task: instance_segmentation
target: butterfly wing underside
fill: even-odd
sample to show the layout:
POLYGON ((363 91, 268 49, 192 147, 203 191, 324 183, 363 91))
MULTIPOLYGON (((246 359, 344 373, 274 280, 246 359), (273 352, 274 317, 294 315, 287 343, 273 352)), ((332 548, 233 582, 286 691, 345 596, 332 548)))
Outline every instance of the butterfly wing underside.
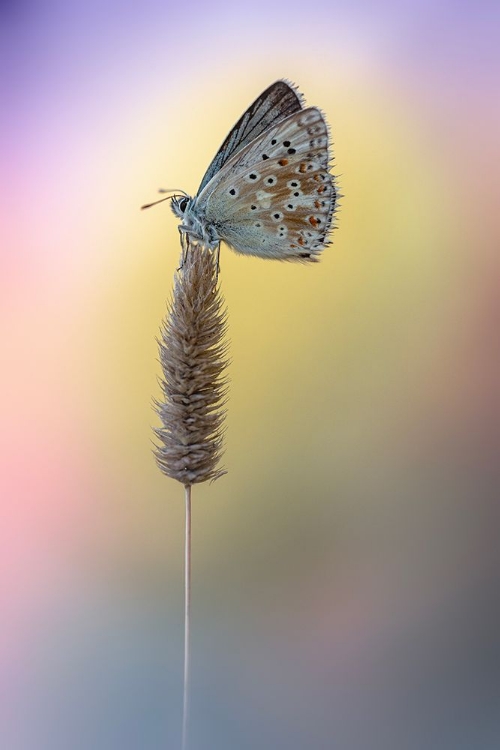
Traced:
POLYGON ((198 191, 198 195, 213 177, 234 154, 263 133, 272 125, 302 108, 302 101, 300 95, 286 81, 280 80, 268 87, 253 103, 242 116, 230 132, 216 154, 203 178, 198 191))
POLYGON ((206 221, 214 226, 220 238, 240 253, 287 260, 315 261, 326 244, 336 200, 336 194, 333 178, 329 171, 329 139, 327 126, 321 112, 316 108, 307 108, 294 113, 271 127, 235 154, 212 179, 198 198, 198 209, 204 212, 206 221))

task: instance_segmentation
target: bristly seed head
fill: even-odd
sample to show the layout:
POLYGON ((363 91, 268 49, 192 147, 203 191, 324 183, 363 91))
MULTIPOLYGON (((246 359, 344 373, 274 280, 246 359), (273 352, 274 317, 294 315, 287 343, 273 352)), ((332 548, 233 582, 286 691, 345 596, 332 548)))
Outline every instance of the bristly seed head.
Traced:
POLYGON ((217 478, 227 472, 217 468, 223 449, 223 425, 225 414, 224 406, 228 385, 223 373, 227 365, 227 345, 224 340, 227 324, 223 300, 218 289, 216 254, 200 245, 187 249, 182 267, 176 275, 173 297, 162 325, 158 345, 163 376, 161 380, 163 400, 155 400, 155 408, 161 420, 162 426, 154 430, 159 442, 155 449, 155 457, 160 470, 166 475, 186 485, 190 485, 217 478))

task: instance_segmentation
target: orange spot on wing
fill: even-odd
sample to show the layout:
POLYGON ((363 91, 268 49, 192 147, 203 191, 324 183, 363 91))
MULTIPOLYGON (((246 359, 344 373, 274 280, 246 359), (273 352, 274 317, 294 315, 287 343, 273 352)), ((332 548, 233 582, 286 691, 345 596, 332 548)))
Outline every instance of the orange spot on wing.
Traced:
POLYGON ((309 217, 309 223, 315 228, 317 227, 319 223, 317 219, 313 216, 309 217))
POLYGON ((303 173, 306 172, 307 169, 307 165, 305 163, 301 163, 299 167, 299 172, 303 173))
POLYGON ((278 163, 281 166, 286 166, 288 164, 288 160, 283 158, 284 159, 280 159, 278 163))
POLYGON ((299 245, 303 246, 304 244, 304 240, 302 236, 299 236, 298 240, 297 240, 299 245))
POLYGON ((315 200, 314 204, 317 209, 319 209, 321 206, 321 202, 319 200, 315 200))

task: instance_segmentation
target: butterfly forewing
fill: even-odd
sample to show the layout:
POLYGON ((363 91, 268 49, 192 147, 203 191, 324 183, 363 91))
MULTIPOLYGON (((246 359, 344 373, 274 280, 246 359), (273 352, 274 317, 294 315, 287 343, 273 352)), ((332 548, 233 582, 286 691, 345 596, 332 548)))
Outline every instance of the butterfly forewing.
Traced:
POLYGON ((325 245, 335 205, 336 195, 332 176, 329 172, 328 130, 321 112, 314 107, 294 113, 273 126, 235 154, 199 195, 199 209, 203 211, 207 222, 215 227, 220 237, 237 251, 247 254, 291 260, 316 260, 325 245))
POLYGON ((286 81, 277 81, 262 93, 245 112, 230 132, 211 163, 201 182, 198 192, 198 195, 214 176, 233 155, 276 123, 301 109, 302 105, 300 96, 286 81))

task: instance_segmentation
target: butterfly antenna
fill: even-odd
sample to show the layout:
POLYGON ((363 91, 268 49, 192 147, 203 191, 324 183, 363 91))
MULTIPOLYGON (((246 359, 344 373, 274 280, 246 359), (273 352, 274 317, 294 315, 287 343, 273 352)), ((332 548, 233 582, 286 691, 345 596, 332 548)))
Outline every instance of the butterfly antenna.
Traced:
POLYGON ((145 204, 141 206, 141 210, 143 210, 151 207, 167 200, 171 200, 173 198, 178 194, 181 194, 187 197, 187 193, 181 190, 177 189, 174 190, 170 189, 159 189, 158 192, 163 194, 164 193, 172 193, 166 197, 151 203, 145 204))
POLYGON ((147 204, 145 204, 141 206, 141 210, 143 210, 149 208, 167 200, 171 200, 174 196, 173 195, 158 200, 154 202, 147 204))

